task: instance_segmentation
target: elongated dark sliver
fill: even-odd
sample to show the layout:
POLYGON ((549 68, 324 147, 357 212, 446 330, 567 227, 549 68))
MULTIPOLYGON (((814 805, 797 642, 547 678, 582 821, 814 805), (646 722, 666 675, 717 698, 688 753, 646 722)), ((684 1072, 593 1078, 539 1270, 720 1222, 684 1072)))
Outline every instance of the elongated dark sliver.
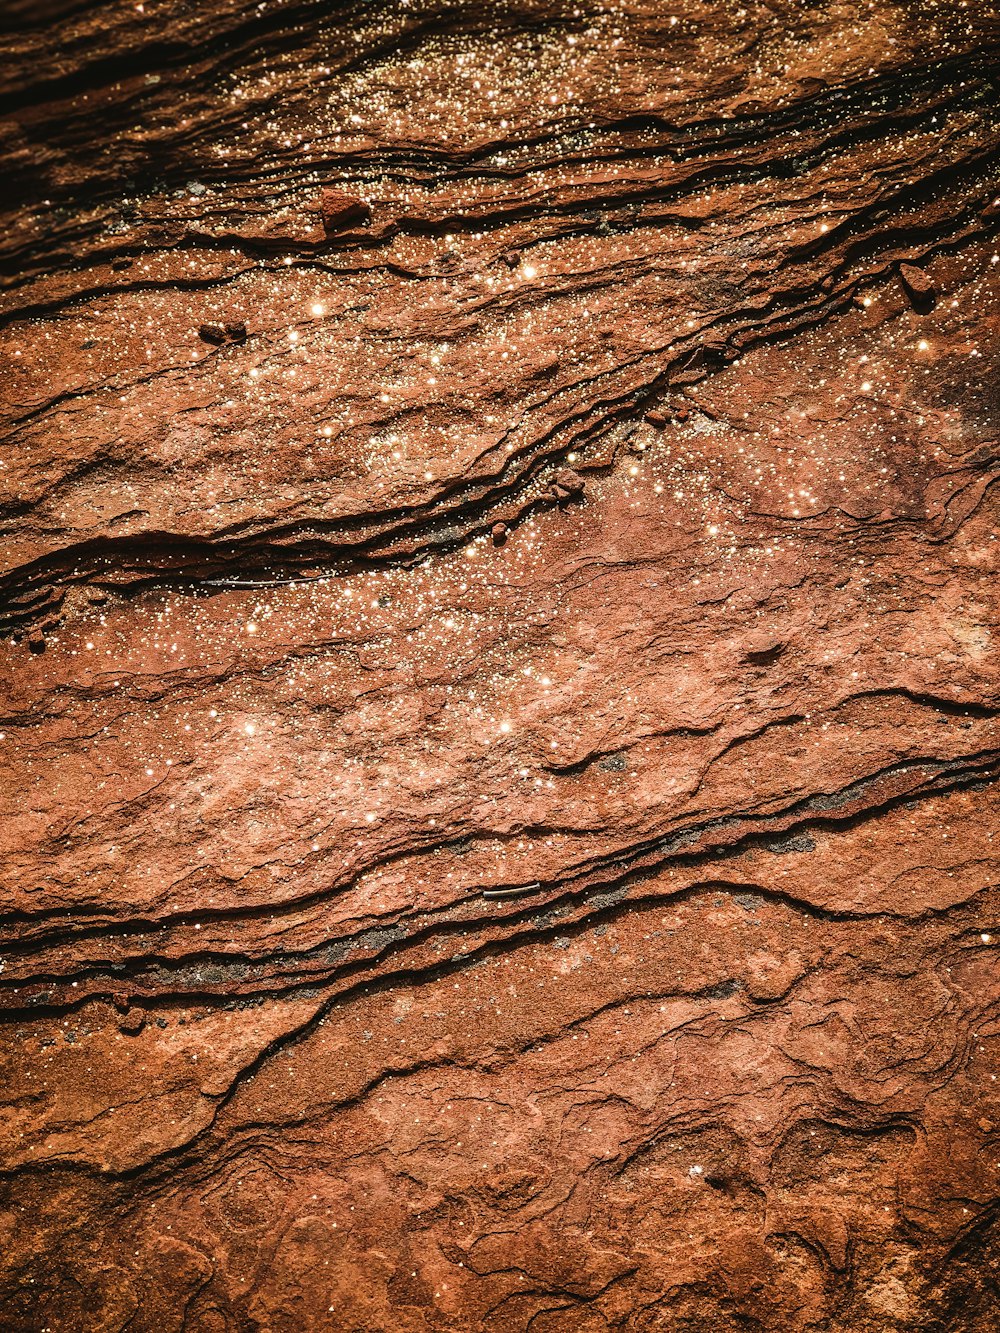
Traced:
POLYGON ((1000 134, 1000 28, 989 5, 552 3, 374 3, 13 0, 0 16, 0 888, 1 1330, 12 1333, 611 1333, 989 1333, 1000 1325, 995 1273, 1000 1205, 1000 538, 1000 134))

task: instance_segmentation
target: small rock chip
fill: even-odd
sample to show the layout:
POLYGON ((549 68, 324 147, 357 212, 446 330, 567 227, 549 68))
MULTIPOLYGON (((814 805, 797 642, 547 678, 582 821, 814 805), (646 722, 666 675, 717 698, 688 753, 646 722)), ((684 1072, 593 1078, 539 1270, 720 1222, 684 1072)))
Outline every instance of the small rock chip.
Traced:
POLYGON ((666 426, 668 419, 666 415, 662 412, 656 409, 645 412, 645 421, 656 428, 661 429, 666 426))
POLYGON ((933 304, 937 295, 934 283, 922 269, 910 264, 902 263, 899 270, 900 281, 914 307, 919 310, 929 309, 933 304))
POLYGON ((742 656, 744 661, 751 664, 760 666, 773 664, 784 653, 786 645, 781 641, 765 634, 752 636, 745 644, 742 656))
POLYGON ((581 495, 585 488, 584 479, 574 470, 570 468, 562 468, 556 474, 554 480, 555 487, 563 490, 569 495, 581 495))
POLYGON ((119 1020, 119 1030, 125 1033, 135 1035, 139 1033, 145 1025, 145 1014, 140 1008, 132 1008, 119 1020))
POLYGON ((502 522, 496 522, 491 529, 491 536, 495 546, 501 546, 506 542, 508 534, 508 529, 506 524, 502 522))
POLYGON ((689 410, 685 407, 679 407, 676 412, 676 419, 681 422, 687 421, 689 417, 689 410))
POLYGON ((29 650, 35 654, 41 654, 45 652, 46 648, 45 638, 40 635, 36 635, 29 638, 28 643, 29 650))
POLYGON ((324 230, 329 234, 338 232, 352 226, 367 224, 371 219, 371 209, 368 203, 359 197, 336 188, 324 188, 321 193, 320 202, 320 211, 324 230))
POLYGON ((211 344, 216 345, 222 344, 226 339, 226 331, 222 326, 212 323, 202 323, 199 328, 199 337, 204 341, 211 344))
POLYGON ((520 257, 516 251, 507 251, 502 256, 504 263, 510 268, 516 268, 520 261, 520 257))
POLYGON ((231 339, 237 341, 244 341, 247 337, 247 327, 245 323, 241 321, 231 321, 226 323, 225 328, 226 335, 231 339))

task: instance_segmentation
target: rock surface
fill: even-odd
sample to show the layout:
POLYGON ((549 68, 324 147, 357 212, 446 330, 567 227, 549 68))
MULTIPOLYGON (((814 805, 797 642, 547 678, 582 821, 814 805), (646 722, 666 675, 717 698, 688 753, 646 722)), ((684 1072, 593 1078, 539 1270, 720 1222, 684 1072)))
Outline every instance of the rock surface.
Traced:
POLYGON ((0 1325, 7 1331, 397 1330, 978 1332, 1000 1327, 1000 874, 1000 690, 997 25, 989 5, 684 3, 325 5, 309 0, 11 6, 0 39, 0 147, 5 169, 0 585, 3 1171, 0 1325), (317 203, 332 182, 371 211, 339 232, 317 203), (922 274, 935 306, 907 297, 904 265, 922 274))

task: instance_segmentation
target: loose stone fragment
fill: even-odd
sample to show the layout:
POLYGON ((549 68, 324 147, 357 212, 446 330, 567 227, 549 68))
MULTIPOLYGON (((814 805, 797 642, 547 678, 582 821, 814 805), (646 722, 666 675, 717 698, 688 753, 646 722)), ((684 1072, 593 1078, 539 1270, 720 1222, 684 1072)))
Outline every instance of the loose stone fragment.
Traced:
POLYGON ((583 478, 574 470, 570 468, 562 468, 555 474, 554 485, 571 496, 579 495, 583 493, 585 486, 583 478))
POLYGON ((502 522, 497 522, 492 526, 491 535, 493 542, 495 546, 501 546, 506 542, 508 534, 508 529, 506 524, 502 522))
POLYGON ((665 427, 668 421, 666 414, 661 411, 653 408, 645 413, 645 421, 656 428, 661 429, 665 427))
POLYGON ((226 331, 222 326, 212 323, 202 323, 199 328, 199 337, 206 342, 215 345, 220 345, 226 341, 226 331))
POLYGON ((765 634, 753 635, 745 644, 742 656, 744 661, 754 665, 769 665, 776 661, 785 650, 785 645, 781 640, 765 634))
POLYGON ((324 228, 328 235, 356 225, 364 225, 371 221, 371 207, 366 201, 343 190, 328 187, 322 190, 320 201, 320 212, 324 228))
POLYGON ((247 327, 245 323, 241 321, 232 321, 226 323, 225 330, 228 337, 235 341, 244 341, 247 336, 247 327))
POLYGON ((936 288, 931 278, 921 269, 913 265, 905 263, 900 265, 899 274, 902 285, 913 305, 918 311, 924 311, 933 306, 936 296, 936 288))

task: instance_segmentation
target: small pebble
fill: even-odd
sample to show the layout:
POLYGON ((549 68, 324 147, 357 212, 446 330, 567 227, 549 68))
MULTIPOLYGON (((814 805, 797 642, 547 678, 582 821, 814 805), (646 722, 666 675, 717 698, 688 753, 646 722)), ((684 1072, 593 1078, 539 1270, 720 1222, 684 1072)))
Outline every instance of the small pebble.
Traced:
POLYGON ((751 636, 744 645, 742 656, 744 661, 751 664, 761 666, 773 664, 784 653, 786 645, 780 640, 765 634, 751 636))
POLYGON ((583 478, 574 470, 570 468, 562 468, 556 473, 553 486, 566 492, 567 495, 578 495, 583 493, 585 486, 583 478))
POLYGON ((119 1021, 119 1031, 136 1036, 145 1027, 145 1014, 140 1008, 132 1008, 119 1021))
POLYGON ((328 187, 322 190, 320 198, 320 212, 324 228, 328 235, 356 225, 365 225, 371 221, 371 209, 368 202, 343 190, 328 187))
POLYGON ((913 306, 919 311, 925 311, 933 305, 936 297, 936 289, 932 279, 921 269, 911 264, 901 263, 899 271, 900 281, 913 306))

